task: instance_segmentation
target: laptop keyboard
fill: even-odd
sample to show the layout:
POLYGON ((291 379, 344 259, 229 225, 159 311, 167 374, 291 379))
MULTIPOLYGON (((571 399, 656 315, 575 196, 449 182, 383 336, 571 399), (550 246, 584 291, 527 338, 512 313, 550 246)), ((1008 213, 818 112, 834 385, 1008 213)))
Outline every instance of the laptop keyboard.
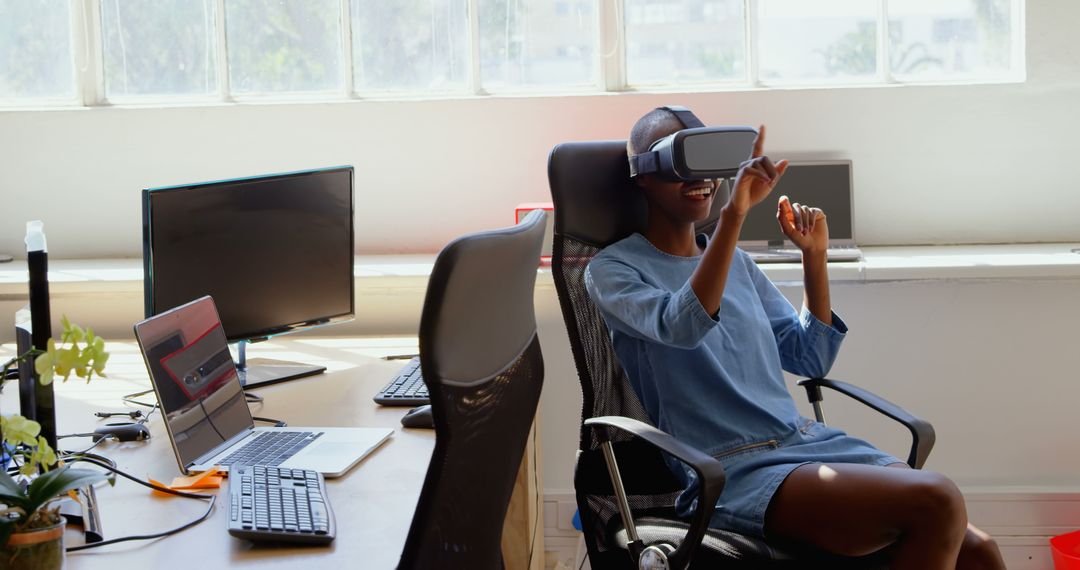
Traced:
POLYGON ((222 465, 250 465, 273 466, 279 465, 294 455, 321 436, 323 432, 266 431, 257 434, 253 440, 219 462, 222 465))
POLYGON ((393 406, 416 406, 430 403, 427 387, 423 380, 421 370, 419 357, 414 357, 406 364, 394 379, 375 395, 374 401, 380 405, 393 406))

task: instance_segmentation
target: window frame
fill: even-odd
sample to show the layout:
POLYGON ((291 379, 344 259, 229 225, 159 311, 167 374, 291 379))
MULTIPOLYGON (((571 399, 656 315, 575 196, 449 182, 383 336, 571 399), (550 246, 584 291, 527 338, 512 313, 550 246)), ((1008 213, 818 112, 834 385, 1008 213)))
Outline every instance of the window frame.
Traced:
POLYGON ((745 77, 738 80, 686 83, 652 83, 632 84, 628 82, 625 24, 626 0, 598 0, 594 12, 594 39, 593 76, 590 82, 574 85, 524 85, 494 89, 484 86, 480 72, 481 52, 478 9, 480 0, 464 0, 466 11, 466 39, 469 55, 464 89, 430 90, 357 90, 354 83, 351 0, 338 0, 339 11, 342 87, 335 90, 236 94, 231 92, 225 19, 226 0, 212 0, 214 10, 215 68, 218 90, 214 95, 183 94, 171 95, 140 94, 108 97, 105 88, 102 0, 69 0, 71 44, 75 92, 75 98, 0 99, 0 109, 123 106, 192 106, 239 103, 318 102, 360 100, 450 99, 493 96, 542 96, 593 95, 609 93, 672 93, 738 91, 766 89, 819 89, 913 85, 999 84, 1021 82, 1026 79, 1025 53, 1026 47, 1025 12, 1027 0, 1010 0, 1010 70, 1000 75, 982 75, 901 79, 894 77, 889 66, 888 0, 877 0, 877 42, 876 73, 872 78, 770 82, 760 78, 758 5, 764 0, 743 0, 745 77))

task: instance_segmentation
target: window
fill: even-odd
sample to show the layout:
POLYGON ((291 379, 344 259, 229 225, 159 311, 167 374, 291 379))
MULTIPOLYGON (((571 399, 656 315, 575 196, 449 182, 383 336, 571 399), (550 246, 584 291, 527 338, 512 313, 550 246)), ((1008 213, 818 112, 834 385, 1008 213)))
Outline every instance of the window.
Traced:
POLYGON ((466 2, 458 0, 351 0, 353 76, 355 89, 359 92, 381 91, 414 92, 463 92, 467 87, 470 55, 466 27, 467 21, 466 2))
POLYGON ((172 96, 181 95, 212 96, 218 92, 216 66, 215 3, 209 0, 101 0, 101 11, 105 94, 108 99, 121 100, 129 96, 158 95, 172 96))
POLYGON ((1000 76, 1008 73, 1013 66, 1013 3, 1008 0, 908 0, 904 2, 891 2, 888 7, 890 56, 890 70, 894 77, 912 80, 929 79, 956 79, 1000 76))
POLYGON ((771 84, 828 82, 837 79, 844 80, 869 81, 877 75, 877 27, 878 3, 865 0, 817 0, 813 3, 802 0, 762 0, 757 3, 757 17, 759 29, 759 78, 761 82, 771 84))
POLYGON ((226 33, 230 89, 233 93, 244 94, 332 91, 341 89, 343 84, 342 57, 341 11, 338 0, 226 0, 226 33))
POLYGON ((742 0, 626 0, 625 37, 627 83, 634 85, 649 85, 707 83, 719 83, 746 80, 745 25, 744 4, 742 0))
POLYGON ((1023 0, 190 0, 0 0, 0 106, 120 102, 245 100, 270 97, 319 99, 648 89, 782 87, 966 81, 1012 81, 1023 76, 1023 0))
POLYGON ((479 0, 480 72, 483 87, 488 90, 500 90, 513 89, 531 85, 594 86, 598 75, 598 65, 595 56, 598 23, 595 1, 581 0, 554 2, 547 0, 479 0))
POLYGON ((71 41, 71 26, 68 0, 0 0, 0 99, 17 103, 57 100, 71 103, 76 97, 75 79, 71 41))

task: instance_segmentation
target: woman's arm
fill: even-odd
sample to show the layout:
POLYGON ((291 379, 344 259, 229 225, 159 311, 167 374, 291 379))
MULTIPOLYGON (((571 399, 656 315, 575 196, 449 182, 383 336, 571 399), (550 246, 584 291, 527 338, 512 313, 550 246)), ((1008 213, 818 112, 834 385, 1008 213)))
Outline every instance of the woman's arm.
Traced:
POLYGON ((723 208, 712 238, 707 246, 700 263, 690 278, 690 286, 709 315, 716 316, 720 308, 728 274, 743 221, 749 209, 764 200, 781 178, 788 165, 787 160, 781 160, 775 164, 764 154, 765 126, 761 125, 754 143, 751 157, 740 166, 729 202, 723 208))
POLYGON ((804 272, 804 305, 818 320, 827 325, 832 325, 832 313, 827 266, 828 231, 826 217, 821 209, 790 202, 787 196, 783 196, 778 200, 777 218, 783 232, 802 252, 802 260, 804 272))

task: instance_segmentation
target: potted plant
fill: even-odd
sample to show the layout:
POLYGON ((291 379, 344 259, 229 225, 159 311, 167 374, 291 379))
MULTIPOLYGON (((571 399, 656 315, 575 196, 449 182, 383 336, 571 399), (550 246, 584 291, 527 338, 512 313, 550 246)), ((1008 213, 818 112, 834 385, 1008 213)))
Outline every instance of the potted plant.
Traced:
MULTIPOLYGON (((41 425, 20 415, 0 416, 0 433, 2 437, 0 480, 0 569, 47 570, 62 568, 64 559, 63 534, 63 520, 54 501, 77 488, 105 480, 105 475, 93 470, 73 468, 69 465, 58 464, 57 455, 40 434, 41 425), (9 471, 17 467, 14 477, 9 471)), ((62 320, 64 328, 60 348, 51 338, 45 351, 29 351, 12 359, 4 366, 4 370, 25 358, 35 357, 35 368, 42 383, 50 383, 57 374, 65 380, 72 374, 89 380, 94 375, 104 376, 104 365, 108 358, 103 341, 93 333, 69 322, 66 317, 62 320)))

